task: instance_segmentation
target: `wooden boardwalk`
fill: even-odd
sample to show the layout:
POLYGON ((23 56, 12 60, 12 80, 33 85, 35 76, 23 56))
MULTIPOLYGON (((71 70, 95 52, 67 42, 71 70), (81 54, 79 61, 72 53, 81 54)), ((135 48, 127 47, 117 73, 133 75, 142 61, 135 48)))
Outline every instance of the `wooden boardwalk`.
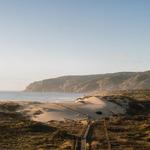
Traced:
POLYGON ((104 126, 105 134, 108 146, 108 150, 111 150, 111 145, 109 137, 107 128, 106 119, 104 117, 104 126))
POLYGON ((87 137, 91 128, 92 123, 93 122, 89 121, 86 129, 85 130, 85 131, 81 138, 81 149, 79 150, 86 150, 87 141, 87 137))
MULTIPOLYGON (((84 131, 82 135, 81 136, 76 138, 75 146, 75 150, 86 150, 87 148, 87 138, 91 128, 92 122, 93 121, 89 120, 87 126, 84 131)), ((65 108, 72 111, 82 115, 86 117, 88 119, 92 119, 92 115, 91 117, 90 115, 74 109, 68 106, 63 105, 63 104, 58 103, 54 103, 57 105, 65 108)))

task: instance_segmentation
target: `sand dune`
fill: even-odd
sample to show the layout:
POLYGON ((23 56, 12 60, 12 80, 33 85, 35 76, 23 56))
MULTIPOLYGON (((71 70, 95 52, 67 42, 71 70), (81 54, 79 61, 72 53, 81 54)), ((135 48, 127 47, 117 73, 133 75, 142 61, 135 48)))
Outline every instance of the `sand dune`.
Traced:
MULTIPOLYGON (((28 116, 30 116, 30 118, 36 121, 45 122, 45 123, 51 120, 62 120, 69 119, 76 120, 93 119, 99 119, 105 116, 109 116, 115 114, 123 114, 126 112, 127 104, 128 103, 127 100, 115 102, 110 100, 102 99, 104 98, 93 96, 88 97, 80 98, 74 101, 70 101, 61 103, 50 103, 30 102, 25 102, 19 101, 21 102, 14 102, 20 105, 19 109, 15 110, 28 116)), ((6 102, 2 102, 0 103, 4 103, 6 102)))

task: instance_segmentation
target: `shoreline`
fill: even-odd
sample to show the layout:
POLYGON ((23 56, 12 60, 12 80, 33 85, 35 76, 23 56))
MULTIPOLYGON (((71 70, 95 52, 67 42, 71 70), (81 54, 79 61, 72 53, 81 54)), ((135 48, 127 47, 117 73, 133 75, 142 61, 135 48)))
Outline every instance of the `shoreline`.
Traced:
POLYGON ((102 98, 94 96, 89 96, 91 97, 78 98, 78 99, 74 101, 56 102, 49 102, 29 101, 14 101, 16 100, 10 101, 0 101, 0 104, 8 104, 14 104, 19 105, 18 109, 15 111, 31 118, 31 120, 46 123, 51 120, 64 121, 65 119, 76 120, 89 120, 87 119, 95 120, 103 118, 101 117, 106 117, 115 114, 124 114, 126 111, 126 106, 121 106, 116 103, 111 101, 107 101, 102 98))

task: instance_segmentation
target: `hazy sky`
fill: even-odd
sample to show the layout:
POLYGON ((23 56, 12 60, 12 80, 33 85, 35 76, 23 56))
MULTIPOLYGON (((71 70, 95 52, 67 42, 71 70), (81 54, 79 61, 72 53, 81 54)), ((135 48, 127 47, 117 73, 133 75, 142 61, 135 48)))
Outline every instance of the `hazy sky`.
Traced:
POLYGON ((92 74, 122 71, 142 71, 150 69, 150 0, 0 0, 0 90, 23 90, 27 84, 33 81, 64 75, 77 74, 92 74))

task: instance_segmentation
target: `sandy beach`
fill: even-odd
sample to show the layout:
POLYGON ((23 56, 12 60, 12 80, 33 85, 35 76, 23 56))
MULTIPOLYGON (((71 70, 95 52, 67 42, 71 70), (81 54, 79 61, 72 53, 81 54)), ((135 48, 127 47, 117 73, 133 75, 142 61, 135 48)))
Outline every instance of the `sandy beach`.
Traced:
MULTIPOLYGON (((116 114, 124 114, 126 111, 127 106, 127 102, 125 102, 121 101, 120 104, 110 100, 106 100, 100 97, 92 96, 88 96, 90 97, 78 98, 78 99, 74 101, 70 101, 58 103, 40 102, 31 102, 19 101, 8 102, 10 103, 14 103, 19 104, 20 107, 16 111, 30 117, 32 120, 46 123, 47 122, 53 120, 62 121, 66 119, 77 120, 93 119, 94 120, 99 119, 103 117, 105 117, 116 114)), ((0 102, 3 103, 7 103, 5 102, 0 102)))

